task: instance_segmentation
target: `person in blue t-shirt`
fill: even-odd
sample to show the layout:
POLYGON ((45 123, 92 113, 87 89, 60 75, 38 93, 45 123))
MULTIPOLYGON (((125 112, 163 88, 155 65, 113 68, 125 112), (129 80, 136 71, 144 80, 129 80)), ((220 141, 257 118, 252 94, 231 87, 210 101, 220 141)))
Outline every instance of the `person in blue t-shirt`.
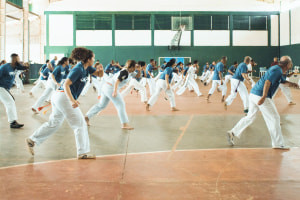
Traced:
POLYGON ((34 156, 34 146, 42 143, 53 134, 57 131, 66 119, 73 130, 75 135, 77 150, 77 155, 78 159, 93 159, 96 157, 90 153, 90 148, 89 139, 87 126, 85 122, 84 117, 79 107, 80 104, 78 100, 82 90, 86 83, 87 77, 91 74, 102 77, 103 75, 103 70, 96 69, 92 67, 95 57, 93 52, 85 48, 76 48, 72 51, 71 56, 73 59, 78 61, 78 63, 70 72, 66 80, 63 85, 52 96, 52 112, 50 116, 49 121, 45 123, 34 132, 30 137, 26 139, 26 143, 29 151, 34 156))
MULTIPOLYGON (((260 110, 265 121, 271 138, 272 144, 272 148, 277 149, 290 149, 286 145, 283 138, 280 123, 280 117, 277 110, 273 100, 273 96, 282 80, 282 75, 292 68, 292 59, 288 56, 283 56, 280 60, 279 65, 271 66, 268 70, 255 85, 252 89, 250 93, 249 100, 250 101, 248 114, 244 117, 237 123, 233 129, 227 132, 228 139, 229 145, 234 145, 234 137, 240 138, 243 131, 253 123, 259 110, 260 110)), ((283 83, 290 87, 294 87, 299 88, 300 85, 286 81, 283 83)))
POLYGON ((136 69, 135 71, 137 75, 130 80, 128 85, 121 93, 121 94, 123 98, 129 94, 132 89, 136 90, 140 95, 141 97, 141 102, 145 103, 146 105, 147 101, 147 96, 146 89, 141 83, 142 78, 146 76, 145 75, 143 68, 146 64, 144 61, 139 61, 137 65, 136 64, 136 69))
MULTIPOLYGON (((281 83, 279 86, 279 87, 286 98, 288 102, 288 105, 296 105, 296 104, 293 100, 292 94, 290 89, 287 84, 281 83)), ((288 80, 286 79, 290 77, 295 73, 293 72, 289 74, 283 74, 282 77, 282 81, 280 82, 285 82, 288 80)), ((279 89, 278 89, 275 94, 274 96, 276 96, 277 93, 279 89)))
POLYGON ((150 111, 150 107, 152 107, 156 102, 159 96, 161 91, 164 90, 168 97, 170 102, 172 112, 173 111, 178 111, 178 109, 176 107, 175 100, 175 96, 171 88, 170 84, 172 79, 173 73, 173 69, 176 65, 176 61, 175 59, 171 59, 166 65, 166 67, 160 78, 157 83, 157 87, 155 92, 151 97, 148 102, 146 106, 146 110, 149 111, 150 111))
POLYGON ((205 79, 206 81, 206 79, 209 75, 209 62, 205 62, 207 63, 203 66, 203 71, 201 77, 200 76, 200 80, 202 83, 205 79))
POLYGON ((251 81, 249 77, 248 76, 248 69, 247 65, 250 63, 251 59, 251 57, 247 56, 244 58, 244 62, 240 63, 237 68, 234 75, 232 76, 231 83, 231 93, 227 98, 224 104, 225 111, 226 109, 227 111, 227 106, 232 104, 233 100, 236 98, 237 94, 238 91, 243 102, 244 108, 244 113, 248 113, 249 105, 249 96, 247 88, 245 84, 244 85, 244 80, 246 80, 247 81, 249 85, 251 85, 251 81))
POLYGON ((158 67, 159 69, 159 71, 157 75, 154 80, 157 81, 160 77, 164 70, 167 62, 165 60, 162 65, 158 67))
POLYGON ((235 73, 236 70, 238 66, 238 64, 236 60, 233 65, 229 68, 226 75, 225 76, 225 80, 223 84, 223 91, 225 94, 226 96, 227 92, 227 85, 229 81, 230 81, 232 77, 235 73))
POLYGON ((24 126, 24 124, 20 124, 16 121, 18 120, 17 111, 15 103, 14 98, 10 92, 10 90, 14 83, 16 72, 18 70, 25 70, 29 67, 20 65, 20 60, 18 55, 16 54, 12 54, 11 57, 11 63, 7 63, 0 66, 0 102, 2 102, 5 106, 8 119, 8 121, 10 124, 10 128, 20 128, 24 126))
MULTIPOLYGON (((214 92, 218 85, 223 86, 223 78, 222 76, 224 68, 224 65, 226 65, 227 59, 227 57, 226 56, 222 57, 221 61, 216 64, 212 79, 213 80, 211 89, 210 89, 207 97, 206 99, 208 103, 210 97, 214 92)), ((222 86, 222 97, 221 101, 224 102, 224 99, 226 94, 225 94, 222 86)))
POLYGON ((46 87, 46 81, 48 78, 48 76, 44 76, 43 73, 43 71, 48 67, 50 67, 52 73, 53 69, 52 66, 49 60, 46 60, 46 63, 41 66, 39 70, 39 78, 34 82, 35 86, 30 90, 29 95, 31 95, 31 96, 36 93, 38 89, 42 87, 46 87))
POLYGON ((209 73, 205 80, 204 81, 204 86, 207 86, 212 80, 214 74, 216 63, 217 62, 213 61, 212 64, 209 65, 209 73))
POLYGON ((54 70, 56 66, 56 62, 58 58, 57 57, 56 55, 53 60, 50 61, 52 62, 50 62, 53 68, 54 70))
POLYGON ((150 59, 150 63, 147 65, 146 69, 147 83, 149 87, 150 93, 150 95, 153 95, 155 91, 155 80, 153 75, 153 71, 155 66, 155 61, 154 59, 150 59))
MULTIPOLYGON (((69 60, 67 57, 63 57, 58 63, 56 67, 54 69, 52 73, 48 72, 49 73, 49 79, 48 77, 46 88, 42 94, 32 107, 32 111, 37 114, 41 109, 42 104, 46 101, 50 99, 52 94, 56 89, 60 87, 61 83, 61 82, 66 71, 66 68, 69 64, 69 60)), ((47 68, 43 71, 45 72, 50 68, 47 68)))
POLYGON ((104 70, 104 71, 107 75, 112 74, 114 73, 114 69, 115 61, 113 60, 108 64, 107 64, 104 70))

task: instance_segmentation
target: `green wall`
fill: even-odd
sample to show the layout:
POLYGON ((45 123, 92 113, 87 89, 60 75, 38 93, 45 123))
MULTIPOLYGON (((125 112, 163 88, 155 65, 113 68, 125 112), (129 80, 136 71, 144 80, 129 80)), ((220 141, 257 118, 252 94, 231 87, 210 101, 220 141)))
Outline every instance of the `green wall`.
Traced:
POLYGON ((280 49, 280 56, 288 55, 291 56, 291 57, 293 61, 294 66, 300 66, 300 44, 294 44, 296 45, 281 46, 280 49))

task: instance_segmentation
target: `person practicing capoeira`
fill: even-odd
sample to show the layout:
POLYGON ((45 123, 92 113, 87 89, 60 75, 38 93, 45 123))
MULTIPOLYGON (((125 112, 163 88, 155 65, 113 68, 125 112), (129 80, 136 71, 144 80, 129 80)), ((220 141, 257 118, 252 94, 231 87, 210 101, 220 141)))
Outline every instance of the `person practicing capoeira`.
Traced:
POLYGON ((136 76, 135 70, 136 68, 136 62, 133 60, 128 60, 125 65, 124 68, 112 77, 108 78, 106 78, 105 82, 102 87, 100 101, 89 110, 86 114, 85 119, 88 126, 89 124, 89 120, 98 113, 105 109, 111 100, 117 110, 118 114, 120 120, 122 125, 122 129, 132 130, 134 128, 129 125, 129 120, 126 111, 125 103, 123 98, 119 91, 119 90, 129 82, 132 77, 136 76))
POLYGON ((207 79, 208 75, 209 77, 209 71, 210 73, 209 68, 209 64, 207 61, 206 63, 203 67, 203 71, 201 76, 200 79, 201 83, 202 82, 207 79))
POLYGON ((182 86, 183 80, 183 76, 184 64, 181 62, 179 62, 175 68, 173 70, 173 77, 171 81, 171 83, 174 83, 174 85, 170 88, 175 91, 181 84, 182 86))
MULTIPOLYGON (((194 78, 194 75, 196 71, 196 67, 192 65, 190 64, 192 63, 188 63, 188 69, 186 75, 184 76, 183 85, 176 93, 178 95, 182 95, 185 91, 189 85, 191 86, 199 98, 199 96, 202 96, 202 94, 199 89, 199 87, 197 83, 194 78)), ((194 61, 194 63, 197 63, 199 61, 194 61)))
MULTIPOLYGON (((238 65, 237 61, 235 61, 233 65, 229 68, 226 75, 225 74, 225 79, 223 85, 224 94, 226 95, 227 93, 227 85, 229 81, 230 81, 232 77, 235 73, 236 69, 238 65)), ((222 86, 219 86, 218 90, 220 90, 221 92, 222 86)))
POLYGON ((150 63, 147 65, 146 70, 146 77, 147 83, 149 87, 149 91, 151 96, 154 94, 155 90, 155 80, 153 74, 154 67, 155 65, 155 61, 154 59, 150 59, 150 63))
POLYGON ((164 70, 167 62, 165 60, 163 63, 159 68, 160 68, 159 71, 158 75, 155 77, 155 81, 157 81, 160 77, 164 70))
MULTIPOLYGON (((277 110, 275 105, 273 99, 274 94, 278 88, 279 85, 282 80, 282 74, 286 73, 292 66, 292 59, 288 56, 283 56, 280 60, 279 65, 271 66, 268 70, 255 85, 252 89, 250 93, 249 100, 249 110, 248 114, 244 117, 235 125, 233 129, 227 132, 228 139, 229 145, 234 145, 234 139, 239 138, 244 130, 253 123, 256 117, 258 111, 260 110, 265 121, 271 138, 272 144, 272 148, 279 149, 290 149, 286 145, 283 138, 280 123, 280 117, 277 110)), ((291 87, 295 87, 299 88, 300 85, 286 81, 283 83, 291 87)))
POLYGON ((255 70, 253 70, 253 66, 254 68, 257 64, 257 62, 256 64, 252 58, 251 59, 251 60, 249 64, 247 65, 248 69, 248 76, 250 80, 251 84, 251 87, 254 87, 255 83, 255 82, 252 78, 252 72, 255 72, 255 70))
POLYGON ((86 84, 87 78, 91 74, 102 77, 104 71, 91 67, 95 61, 94 54, 92 51, 85 48, 76 48, 71 52, 71 57, 75 60, 79 61, 77 65, 70 71, 67 78, 62 87, 53 93, 51 101, 52 103, 52 112, 49 118, 49 121, 45 123, 34 132, 30 137, 26 139, 26 144, 30 153, 34 156, 34 146, 42 143, 60 128, 63 122, 65 118, 72 129, 73 129, 75 137, 77 150, 77 155, 78 159, 93 159, 96 157, 92 154, 90 154, 90 146, 89 142, 88 129, 84 119, 84 117, 79 107, 80 104, 78 100, 82 90, 86 84))
POLYGON ((223 85, 223 80, 222 74, 224 69, 224 65, 225 65, 227 61, 227 57, 223 56, 225 57, 222 57, 221 61, 217 63, 217 64, 214 71, 212 80, 213 80, 211 89, 209 91, 207 98, 206 97, 207 102, 211 102, 209 100, 211 95, 212 95, 218 86, 218 85, 223 87, 221 87, 222 93, 222 97, 221 102, 224 102, 226 93, 224 92, 223 85))
POLYGON ((293 100, 293 99, 290 88, 289 88, 287 84, 282 84, 289 79, 288 78, 292 76, 295 73, 290 73, 292 74, 284 74, 283 73, 281 82, 284 82, 282 83, 280 83, 279 86, 278 90, 277 90, 274 95, 275 97, 279 89, 279 87, 286 98, 288 102, 288 105, 296 105, 296 104, 293 100))
POLYGON ((249 96, 247 88, 245 84, 244 85, 244 80, 246 80, 251 86, 251 82, 249 77, 248 76, 248 69, 247 65, 250 63, 251 59, 251 57, 247 56, 244 58, 244 62, 240 63, 237 68, 236 71, 231 80, 231 93, 226 99, 224 103, 224 107, 226 111, 227 110, 227 106, 232 104, 233 100, 236 98, 237 94, 238 91, 243 102, 244 108, 244 113, 248 113, 249 103, 249 96))
POLYGON ((212 64, 209 65, 209 74, 205 80, 204 81, 204 86, 206 86, 211 82, 214 75, 214 74, 216 63, 217 62, 213 61, 212 64))
POLYGON ((39 77, 35 83, 35 86, 30 90, 29 95, 31 95, 31 96, 35 93, 36 93, 38 89, 42 87, 46 87, 46 83, 47 83, 48 76, 45 76, 43 73, 43 72, 47 67, 52 72, 54 69, 51 64, 49 60, 46 60, 46 64, 42 65, 42 66, 39 70, 39 77))
POLYGON ((32 111, 37 114, 39 110, 39 109, 43 104, 43 103, 49 99, 54 91, 61 86, 61 82, 66 72, 66 68, 69 64, 69 60, 67 57, 63 57, 58 63, 58 64, 54 69, 52 73, 48 72, 49 68, 48 67, 45 69, 43 74, 50 73, 47 81, 47 85, 46 88, 40 97, 35 103, 32 107, 32 111))
POLYGON ((121 93, 121 94, 123 98, 129 94, 132 89, 134 89, 138 91, 141 97, 141 102, 145 103, 146 105, 147 101, 147 96, 146 89, 140 82, 145 75, 144 70, 143 72, 142 66, 144 66, 147 64, 143 61, 139 61, 138 63, 135 71, 137 75, 130 80, 128 85, 121 93))
POLYGON ((16 73, 15 78, 15 82, 17 89, 21 91, 23 94, 25 90, 24 89, 23 81, 22 81, 21 77, 23 77, 24 70, 17 70, 16 73))
POLYGON ((54 70, 56 66, 56 62, 58 58, 57 57, 56 55, 53 60, 50 61, 50 62, 52 66, 54 70))
POLYGON ((158 81, 157 80, 156 86, 156 90, 149 100, 146 106, 146 110, 149 111, 150 111, 150 107, 152 107, 156 102, 159 96, 161 91, 164 90, 168 97, 170 102, 172 112, 173 111, 178 111, 178 109, 176 107, 175 100, 175 96, 171 88, 170 84, 172 79, 173 73, 173 69, 176 65, 176 61, 175 59, 171 59, 166 65, 166 67, 163 73, 158 81))
POLYGON ((24 126, 24 124, 19 124, 17 121, 18 119, 16 106, 14 98, 10 92, 10 90, 14 83, 16 72, 18 70, 25 70, 29 67, 20 65, 20 60, 18 55, 16 54, 12 54, 11 57, 11 63, 7 63, 0 66, 0 101, 4 104, 6 111, 8 119, 8 121, 10 124, 10 128, 20 128, 24 126))

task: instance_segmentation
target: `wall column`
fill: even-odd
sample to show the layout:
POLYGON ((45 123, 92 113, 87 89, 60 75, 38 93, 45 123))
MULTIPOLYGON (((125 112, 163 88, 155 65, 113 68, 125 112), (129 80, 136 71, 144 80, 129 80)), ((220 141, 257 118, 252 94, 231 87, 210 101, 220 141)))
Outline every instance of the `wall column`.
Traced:
POLYGON ((29 60, 29 18, 29 7, 28 0, 23 0, 23 60, 24 62, 28 62, 29 60))
POLYGON ((6 0, 0 0, 0 58, 1 60, 5 59, 5 39, 6 29, 6 0))

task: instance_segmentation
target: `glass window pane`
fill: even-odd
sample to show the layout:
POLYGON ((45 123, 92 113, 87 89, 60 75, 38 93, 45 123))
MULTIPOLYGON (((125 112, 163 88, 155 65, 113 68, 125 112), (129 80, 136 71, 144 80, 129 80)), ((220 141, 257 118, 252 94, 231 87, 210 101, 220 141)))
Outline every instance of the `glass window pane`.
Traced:
POLYGON ((236 15, 238 16, 233 16, 233 29, 236 30, 249 30, 249 16, 236 15))
POLYGON ((194 16, 194 30, 211 30, 211 16, 209 15, 196 16, 198 15, 194 16))
POLYGON ((229 24, 228 20, 229 20, 228 16, 224 15, 214 15, 216 16, 212 16, 212 30, 228 30, 229 28, 228 24, 229 24))

